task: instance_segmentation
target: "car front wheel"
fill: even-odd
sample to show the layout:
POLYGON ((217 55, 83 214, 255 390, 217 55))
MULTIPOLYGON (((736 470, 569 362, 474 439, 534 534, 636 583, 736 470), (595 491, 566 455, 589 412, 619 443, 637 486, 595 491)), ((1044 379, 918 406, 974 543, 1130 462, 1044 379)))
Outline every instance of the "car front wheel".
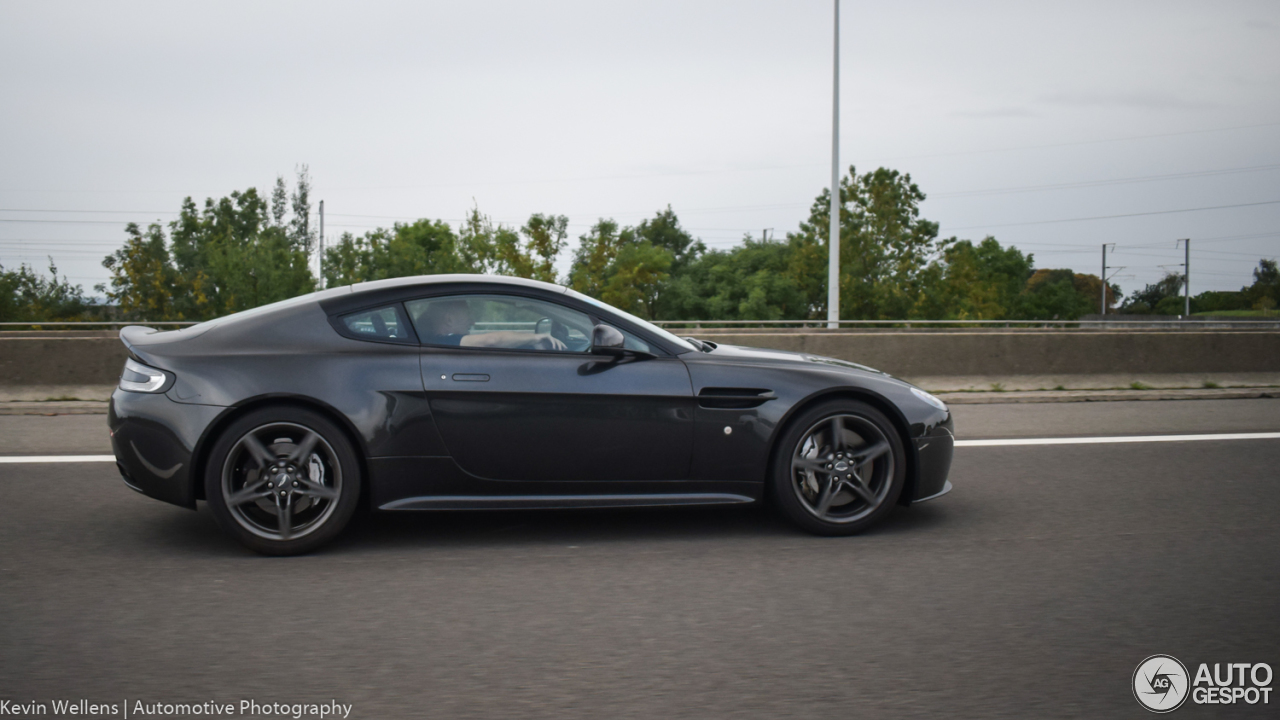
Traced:
POLYGON ((804 412, 791 424, 781 439, 771 474, 771 493, 775 504, 788 519, 808 531, 822 535, 851 535, 866 529, 882 519, 897 501, 905 482, 906 463, 902 440, 892 423, 876 408, 858 401, 836 400, 820 404, 804 412))
POLYGON ((234 421, 216 441, 205 470, 205 492, 212 511, 221 528, 249 548, 267 555, 292 555, 311 551, 336 536, 352 517, 360 494, 360 473, 355 453, 344 433, 324 416, 304 408, 278 407, 255 410, 234 421))

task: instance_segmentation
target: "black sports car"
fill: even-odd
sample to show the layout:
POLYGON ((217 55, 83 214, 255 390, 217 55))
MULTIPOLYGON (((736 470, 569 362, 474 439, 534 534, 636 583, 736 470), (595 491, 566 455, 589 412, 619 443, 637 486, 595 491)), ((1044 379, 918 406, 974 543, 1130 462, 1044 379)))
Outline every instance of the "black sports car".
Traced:
POLYGON ((907 383, 857 363, 683 338, 562 286, 518 279, 468 275, 441 275, 379 281, 325 290, 175 331, 130 326, 119 333, 130 355, 109 410, 114 455, 127 485, 149 496, 189 508, 205 499, 223 529, 250 548, 268 554, 305 553, 338 534, 361 502, 384 511, 649 506, 770 502, 802 528, 820 534, 847 535, 871 526, 893 507, 944 495, 953 448, 952 418, 944 402, 907 383))

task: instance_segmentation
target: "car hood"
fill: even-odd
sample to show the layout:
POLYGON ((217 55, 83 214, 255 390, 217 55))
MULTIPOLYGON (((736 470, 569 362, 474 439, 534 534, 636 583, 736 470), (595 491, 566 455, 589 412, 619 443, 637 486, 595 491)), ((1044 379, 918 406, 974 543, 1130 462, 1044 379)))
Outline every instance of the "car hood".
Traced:
POLYGON ((797 352, 721 344, 716 344, 715 348, 705 355, 712 359, 727 362, 741 362, 747 364, 758 363, 795 366, 799 369, 814 369, 818 366, 828 369, 841 369, 873 374, 886 377, 893 377, 882 371, 854 362, 833 358, 797 352))

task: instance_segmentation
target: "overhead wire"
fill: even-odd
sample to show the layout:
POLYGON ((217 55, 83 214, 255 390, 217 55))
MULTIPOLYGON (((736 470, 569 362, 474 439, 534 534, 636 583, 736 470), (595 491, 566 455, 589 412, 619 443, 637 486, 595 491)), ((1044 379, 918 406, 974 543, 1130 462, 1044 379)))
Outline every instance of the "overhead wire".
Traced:
POLYGON ((1058 148, 1139 140, 1154 139, 1246 129, 1252 129, 1280 125, 1280 121, 1263 123, 1198 130, 1135 136, 1095 140, 1023 146, 1016 146, 1004 148, 972 151, 960 151, 910 156, 884 157, 875 161, 919 159, 1018 151, 1024 150, 1058 148))
POLYGON ((1270 200, 1257 202, 1232 204, 1135 213, 1130 213, 1096 216, 1035 221, 953 227, 949 230, 962 230, 1049 224, 1090 221, 1134 217, 1172 214, 1269 205, 1280 204, 1280 200, 1270 200))
POLYGON ((980 190, 941 192, 928 194, 928 199, 955 198, 991 195, 1106 186, 1205 177, 1274 170, 1280 169, 1280 164, 1266 165, 1203 171, 1165 174, 1068 183, 1021 186, 980 190))

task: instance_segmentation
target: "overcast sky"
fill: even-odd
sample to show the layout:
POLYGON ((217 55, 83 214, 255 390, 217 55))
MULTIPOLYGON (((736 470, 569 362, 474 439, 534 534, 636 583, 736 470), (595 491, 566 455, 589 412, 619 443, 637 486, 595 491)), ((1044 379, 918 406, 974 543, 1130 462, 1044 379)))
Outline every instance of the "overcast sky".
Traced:
MULTIPOLYGON (((670 204, 688 229, 713 247, 731 247, 747 233, 794 231, 830 178, 832 0, 699 0, 624 2, 54 2, 0 2, 0 264, 43 264, 46 255, 85 289, 108 278, 100 259, 123 241, 123 223, 173 219, 183 197, 219 197, 252 186, 264 191, 303 162, 310 166, 317 198, 326 200, 328 236, 422 216, 457 221, 474 203, 497 220, 519 226, 533 211, 569 215, 572 242, 601 216, 632 224, 670 204)), ((922 215, 941 223, 943 236, 979 239, 988 234, 1034 254, 1036 265, 1098 273, 1101 243, 1114 243, 1119 285, 1127 292, 1153 281, 1183 257, 1174 240, 1192 237, 1192 293, 1247 285, 1259 258, 1280 255, 1280 2, 859 2, 844 0, 841 27, 841 163, 862 170, 882 165, 909 173, 928 196, 922 215)))

